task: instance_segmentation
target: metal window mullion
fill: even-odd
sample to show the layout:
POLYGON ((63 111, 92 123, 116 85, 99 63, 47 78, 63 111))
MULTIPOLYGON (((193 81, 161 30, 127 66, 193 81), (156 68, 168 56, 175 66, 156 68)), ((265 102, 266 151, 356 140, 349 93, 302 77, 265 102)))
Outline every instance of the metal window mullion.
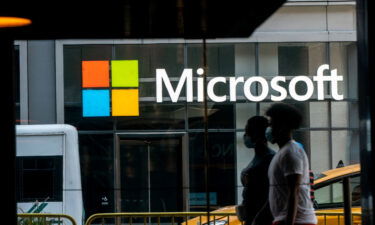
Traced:
MULTIPOLYGON (((330 169, 333 169, 333 150, 332 133, 332 115, 331 100, 329 100, 328 103, 328 125, 329 131, 328 129, 329 141, 329 156, 330 160, 329 161, 330 165, 330 169)), ((333 186, 331 186, 330 191, 330 201, 333 202, 333 186)))
MULTIPOLYGON (((147 141, 147 173, 148 179, 147 177, 148 189, 148 212, 151 212, 151 164, 150 159, 151 161, 150 154, 151 142, 149 141, 147 141)), ((151 222, 151 218, 149 218, 149 223, 151 222)))
POLYGON ((20 91, 19 96, 20 94, 20 117, 21 121, 20 124, 25 125, 29 123, 28 121, 29 117, 28 110, 29 112, 28 99, 28 62, 28 56, 27 58, 28 50, 28 42, 26 41, 16 41, 15 44, 19 46, 19 66, 20 91))
POLYGON ((114 146, 115 150, 114 161, 114 185, 115 191, 114 189, 115 201, 115 212, 121 212, 121 180, 120 167, 121 169, 120 162, 120 139, 119 135, 115 134, 114 135, 114 146))
MULTIPOLYGON (((333 151, 332 132, 332 98, 330 98, 326 101, 328 101, 328 133, 329 139, 328 137, 329 143, 329 165, 332 170, 333 166, 333 151)), ((329 66, 330 64, 330 42, 326 42, 325 45, 326 52, 325 57, 326 55, 326 61, 329 66)), ((331 186, 330 191, 330 201, 333 202, 333 194, 334 196, 333 190, 333 186, 331 186)), ((331 93, 330 86, 327 87, 328 93, 331 93)), ((327 10, 326 12, 326 18, 327 16, 327 10)), ((328 28, 327 26, 327 30, 328 32, 328 28)))
MULTIPOLYGON (((255 59, 255 72, 256 76, 259 76, 259 48, 259 44, 260 43, 256 42, 254 47, 255 59)), ((260 102, 256 102, 255 105, 256 103, 256 115, 260 115, 260 102)))
MULTIPOLYGON (((187 101, 184 102, 185 108, 185 131, 188 132, 189 127, 189 123, 188 108, 189 106, 187 101)), ((186 69, 188 66, 188 58, 187 45, 188 44, 184 43, 184 65, 186 69)), ((193 93, 193 98, 194 96, 194 91, 193 93)))
MULTIPOLYGON (((182 143, 181 141, 182 149, 182 181, 183 205, 183 209, 185 209, 185 211, 190 211, 190 202, 188 197, 190 192, 190 173, 189 152, 189 120, 188 109, 189 105, 187 101, 184 102, 185 110, 185 119, 184 128, 186 133, 182 138, 182 143), (183 156, 187 156, 186 160, 184 160, 183 156), (185 187, 185 184, 187 184, 187 187, 185 187), (186 193, 186 196, 183 194, 186 193), (187 189, 187 191, 184 190, 187 189)), ((186 69, 188 66, 188 47, 186 42, 183 43, 184 55, 184 65, 186 69)), ((174 225, 174 216, 173 219, 173 224, 171 225, 174 225)), ((194 96, 194 91, 193 93, 193 98, 194 96)))
POLYGON ((64 124, 65 122, 65 110, 64 89, 64 53, 63 48, 64 50, 64 41, 59 40, 55 40, 55 67, 56 89, 56 120, 57 124, 64 124))

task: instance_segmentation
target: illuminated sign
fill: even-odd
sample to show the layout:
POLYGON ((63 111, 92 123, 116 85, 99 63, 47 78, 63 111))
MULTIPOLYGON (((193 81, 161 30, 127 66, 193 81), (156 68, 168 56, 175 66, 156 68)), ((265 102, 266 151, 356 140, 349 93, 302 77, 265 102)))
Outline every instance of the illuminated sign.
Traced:
POLYGON ((120 116, 139 116, 139 97, 138 66, 138 60, 113 60, 111 61, 82 61, 82 99, 83 117, 97 117, 120 116))
MULTIPOLYGON (((138 60, 113 60, 109 61, 82 61, 82 93, 83 117, 133 116, 139 116, 139 85, 138 64, 138 60)), ((307 101, 316 92, 317 96, 317 100, 324 100, 326 91, 325 88, 329 84, 330 94, 334 100, 343 100, 344 96, 338 93, 338 83, 343 81, 343 76, 337 74, 337 69, 329 70, 329 65, 325 64, 318 67, 316 76, 296 76, 289 80, 284 76, 275 76, 269 82, 263 76, 253 76, 246 78, 241 76, 231 77, 214 77, 208 80, 207 85, 207 95, 210 100, 214 102, 224 102, 228 100, 236 103, 238 94, 238 86, 242 83, 244 96, 251 102, 259 102, 264 100, 270 95, 270 101, 284 101, 288 96, 297 101, 307 101), (229 85, 229 95, 219 95, 215 93, 214 88, 218 83, 229 85), (297 93, 296 86, 300 83, 307 85, 304 93, 297 93), (252 93, 252 88, 257 82, 259 89, 259 93, 252 93), (323 74, 328 69, 329 75, 323 74)), ((174 89, 165 69, 156 69, 156 102, 161 103, 166 100, 178 103, 183 87, 186 91, 186 102, 204 102, 204 70, 200 68, 196 71, 197 75, 196 82, 193 82, 193 69, 188 68, 183 70, 177 85, 174 89), (165 88, 168 96, 163 96, 163 88, 165 88), (193 96, 194 88, 198 94, 193 96)))
MULTIPOLYGON (((238 84, 243 83, 243 92, 245 96, 249 101, 256 102, 263 101, 269 94, 270 88, 274 91, 278 92, 279 95, 271 94, 271 101, 284 101, 288 96, 288 92, 292 99, 299 101, 305 101, 311 98, 315 90, 314 81, 317 85, 317 100, 324 100, 324 95, 325 91, 324 84, 326 82, 330 83, 331 96, 335 100, 343 100, 343 95, 338 93, 338 82, 343 80, 343 76, 337 75, 337 69, 331 70, 329 75, 323 75, 324 70, 329 70, 329 65, 323 64, 317 70, 317 75, 312 77, 306 76, 296 76, 291 79, 288 86, 288 91, 281 85, 282 83, 286 84, 287 80, 285 76, 276 76, 272 78, 269 84, 265 78, 260 76, 253 76, 246 79, 243 77, 230 77, 229 80, 225 77, 214 77, 207 82, 207 96, 214 102, 223 102, 227 100, 228 95, 223 95, 219 96, 214 93, 214 86, 218 83, 229 84, 229 100, 232 102, 236 102, 237 98, 237 88, 238 84), (306 86, 306 92, 302 94, 296 92, 296 88, 297 83, 304 83, 306 86), (251 86, 256 83, 259 83, 261 92, 255 95, 251 91, 251 86)), ((172 85, 165 69, 156 69, 156 100, 160 103, 164 101, 163 96, 163 86, 165 86, 172 102, 177 102, 184 86, 186 86, 186 102, 193 102, 193 69, 184 69, 175 90, 172 85)), ((197 102, 203 102, 204 98, 204 81, 202 75, 204 74, 204 70, 200 68, 197 71, 198 76, 196 84, 197 96, 197 102)))

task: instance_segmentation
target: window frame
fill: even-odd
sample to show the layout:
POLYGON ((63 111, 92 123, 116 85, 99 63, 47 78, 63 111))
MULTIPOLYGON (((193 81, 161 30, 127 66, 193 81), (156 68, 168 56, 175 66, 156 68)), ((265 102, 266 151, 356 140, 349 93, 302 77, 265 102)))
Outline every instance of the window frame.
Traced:
POLYGON ((17 165, 16 163, 17 171, 17 183, 19 188, 17 191, 17 202, 27 202, 44 201, 63 202, 63 194, 64 190, 63 188, 64 184, 63 177, 63 162, 64 160, 62 155, 58 155, 56 156, 18 156, 16 159, 17 165), (52 179, 51 179, 53 183, 52 188, 52 196, 49 196, 46 198, 38 196, 36 197, 25 197, 24 194, 24 184, 23 186, 24 172, 28 170, 48 171, 52 171, 52 179), (54 163, 54 167, 46 169, 24 169, 23 164, 25 159, 28 160, 34 160, 34 164, 38 160, 52 160, 54 163))
MULTIPOLYGON (((318 184, 314 184, 312 187, 312 188, 314 191, 315 192, 321 188, 327 187, 327 186, 335 183, 342 182, 345 178, 349 178, 349 180, 356 177, 360 177, 361 175, 360 171, 355 173, 347 174, 348 175, 339 176, 329 180, 323 182, 318 184)), ((343 202, 335 203, 324 203, 320 204, 314 200, 314 206, 316 210, 323 209, 327 209, 344 207, 344 197, 343 198, 343 202)), ((344 196, 351 193, 344 193, 344 188, 343 190, 343 196, 344 196)), ((361 206, 359 205, 352 205, 352 207, 355 206, 361 206)))

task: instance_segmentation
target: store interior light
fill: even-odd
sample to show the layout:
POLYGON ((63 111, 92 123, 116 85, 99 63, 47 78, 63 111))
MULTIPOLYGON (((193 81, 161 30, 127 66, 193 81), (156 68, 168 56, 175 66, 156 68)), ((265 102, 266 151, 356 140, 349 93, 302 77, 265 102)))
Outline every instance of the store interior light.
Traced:
POLYGON ((17 27, 26 26, 31 24, 32 22, 31 20, 26 18, 12 17, 4 17, 0 16, 0 28, 17 27))

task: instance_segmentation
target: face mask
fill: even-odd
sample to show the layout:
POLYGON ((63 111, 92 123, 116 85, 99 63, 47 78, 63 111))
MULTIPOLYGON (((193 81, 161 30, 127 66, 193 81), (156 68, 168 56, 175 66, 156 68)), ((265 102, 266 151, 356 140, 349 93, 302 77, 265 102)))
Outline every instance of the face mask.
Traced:
POLYGON ((249 136, 245 135, 243 137, 244 141, 244 145, 248 148, 255 148, 255 144, 251 139, 249 136))
POLYGON ((266 131, 265 132, 265 136, 267 140, 268 141, 272 143, 274 143, 274 138, 272 134, 272 129, 271 127, 267 127, 266 131))

